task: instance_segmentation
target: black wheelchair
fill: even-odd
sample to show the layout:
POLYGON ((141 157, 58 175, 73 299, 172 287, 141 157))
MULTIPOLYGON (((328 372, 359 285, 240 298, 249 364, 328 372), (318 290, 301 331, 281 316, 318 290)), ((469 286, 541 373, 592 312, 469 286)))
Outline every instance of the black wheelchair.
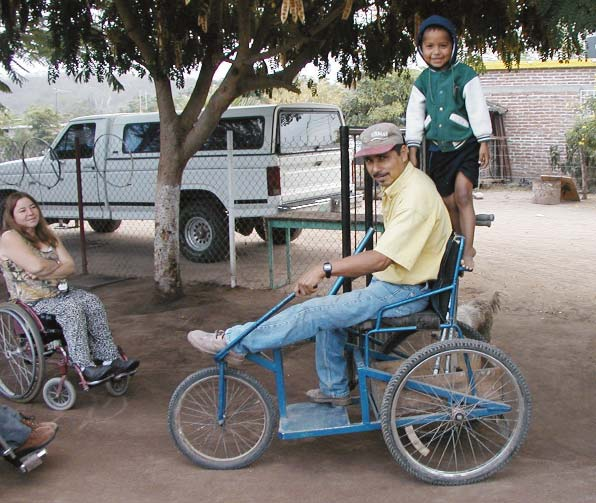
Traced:
MULTIPOLYGON (((49 408, 59 411, 69 410, 76 402, 76 388, 67 378, 68 371, 71 367, 78 376, 80 387, 85 391, 104 382, 108 393, 113 396, 122 396, 127 392, 130 378, 135 372, 90 383, 86 381, 80 368, 69 358, 67 346, 60 326, 53 315, 43 314, 39 315, 29 306, 19 301, 0 303, 0 395, 14 402, 25 403, 33 401, 42 389, 43 400, 49 408), (49 364, 54 364, 60 374, 45 381, 46 369, 49 364)), ((126 356, 119 347, 122 358, 126 360, 126 356)))

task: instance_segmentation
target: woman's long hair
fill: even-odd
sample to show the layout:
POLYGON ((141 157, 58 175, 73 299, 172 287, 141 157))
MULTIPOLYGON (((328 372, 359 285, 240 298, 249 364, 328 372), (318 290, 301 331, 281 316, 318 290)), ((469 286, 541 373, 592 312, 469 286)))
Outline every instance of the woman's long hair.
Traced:
POLYGON ((48 243, 55 248, 58 244, 58 239, 49 226, 42 213, 36 200, 29 194, 22 192, 13 192, 7 196, 4 202, 4 209, 2 217, 2 234, 8 230, 14 230, 20 234, 23 238, 35 246, 40 243, 48 243), (16 223, 14 219, 14 210, 17 203, 21 198, 27 198, 31 200, 39 210, 40 216, 39 221, 34 230, 33 236, 25 232, 24 228, 16 223))

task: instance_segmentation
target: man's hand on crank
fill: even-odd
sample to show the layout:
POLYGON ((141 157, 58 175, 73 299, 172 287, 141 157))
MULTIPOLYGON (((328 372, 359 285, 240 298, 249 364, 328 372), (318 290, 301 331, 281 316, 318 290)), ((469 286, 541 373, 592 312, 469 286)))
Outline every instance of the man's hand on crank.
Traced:
POLYGON ((294 291, 297 296, 307 296, 313 294, 317 289, 318 284, 326 277, 320 265, 310 269, 300 277, 294 287, 294 291))

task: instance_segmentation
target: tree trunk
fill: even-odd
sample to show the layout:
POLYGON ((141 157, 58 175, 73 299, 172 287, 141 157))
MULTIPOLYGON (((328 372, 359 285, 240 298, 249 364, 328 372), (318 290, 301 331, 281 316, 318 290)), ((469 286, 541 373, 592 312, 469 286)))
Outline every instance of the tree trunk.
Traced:
POLYGON ((172 300, 182 295, 179 260, 179 214, 180 192, 182 173, 187 160, 180 157, 178 147, 179 143, 175 133, 176 128, 162 122, 161 127, 161 150, 156 187, 155 202, 154 272, 154 278, 157 294, 160 298, 172 300))
POLYGON ((586 155, 584 154, 583 150, 580 150, 580 164, 581 168, 582 188, 582 199, 585 200, 587 199, 588 189, 588 171, 586 155))

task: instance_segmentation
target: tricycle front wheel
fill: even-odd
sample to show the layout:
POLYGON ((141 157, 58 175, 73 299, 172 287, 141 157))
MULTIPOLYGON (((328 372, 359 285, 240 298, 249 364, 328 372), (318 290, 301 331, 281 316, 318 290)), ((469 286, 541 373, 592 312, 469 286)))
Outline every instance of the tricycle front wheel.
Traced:
POLYGON ((214 367, 204 369, 189 376, 177 387, 170 401, 168 413, 169 428, 176 445, 192 462, 204 468, 213 469, 233 469, 245 467, 258 459, 268 447, 278 422, 278 414, 271 396, 258 381, 246 373, 233 369, 225 369, 225 413, 222 421, 218 421, 219 381, 219 368, 214 367))

